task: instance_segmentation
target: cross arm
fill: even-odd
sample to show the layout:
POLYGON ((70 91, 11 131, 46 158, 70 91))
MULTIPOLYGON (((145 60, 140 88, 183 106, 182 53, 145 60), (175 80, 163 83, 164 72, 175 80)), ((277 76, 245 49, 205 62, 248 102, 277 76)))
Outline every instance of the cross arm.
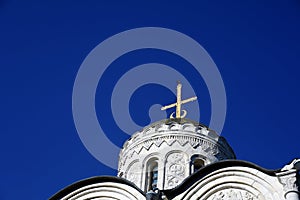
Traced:
POLYGON ((161 108, 161 110, 165 110, 176 106, 177 104, 178 103, 175 103, 168 105, 161 108))
MULTIPOLYGON (((197 97, 191 97, 191 98, 184 100, 181 101, 181 104, 183 104, 193 101, 197 100, 197 97)), ((177 104, 178 103, 175 103, 168 105, 161 108, 161 110, 165 110, 176 106, 177 104)))

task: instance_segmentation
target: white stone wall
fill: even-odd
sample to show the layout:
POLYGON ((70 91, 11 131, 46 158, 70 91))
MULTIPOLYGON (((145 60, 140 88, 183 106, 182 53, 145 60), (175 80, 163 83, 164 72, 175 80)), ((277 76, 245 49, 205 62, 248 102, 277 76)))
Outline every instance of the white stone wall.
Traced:
POLYGON ((102 183, 92 184, 81 188, 74 191, 62 198, 61 200, 85 200, 89 199, 106 200, 145 200, 146 198, 138 191, 134 188, 130 186, 124 184, 112 182, 104 182, 102 183))
MULTIPOLYGON (((297 182, 297 168, 284 169, 276 173, 274 172, 268 172, 248 163, 240 161, 236 161, 226 165, 218 164, 208 167, 210 172, 204 175, 200 173, 195 174, 198 178, 186 182, 179 187, 185 187, 185 191, 179 188, 172 190, 171 199, 163 193, 161 200, 247 200, 299 200, 299 192, 297 182), (182 192, 177 194, 178 191, 182 192)), ((129 184, 119 179, 86 185, 67 194, 63 197, 58 199, 67 200, 83 200, 87 199, 112 200, 148 200, 145 194, 129 184)), ((169 153, 167 157, 167 163, 170 156, 174 162, 175 159, 179 165, 185 158, 178 155, 176 151, 169 153)), ((166 180, 173 180, 172 175, 166 180)))
POLYGON ((155 123, 134 134, 131 139, 126 142, 123 149, 120 153, 119 162, 119 171, 118 175, 123 178, 127 179, 135 184, 144 191, 148 190, 147 185, 149 181, 149 163, 150 165, 152 160, 158 163, 158 183, 157 185, 160 190, 170 189, 175 187, 178 185, 193 172, 191 165, 191 157, 194 155, 199 155, 203 161, 205 165, 225 159, 235 158, 234 153, 224 139, 218 136, 214 131, 210 130, 206 127, 189 120, 184 119, 185 121, 179 123, 178 121, 165 120, 155 123))
POLYGON ((268 175, 256 169, 251 168, 247 167, 233 167, 228 167, 214 171, 214 172, 200 179, 185 192, 172 200, 241 200, 285 200, 285 195, 284 188, 277 177, 268 175))

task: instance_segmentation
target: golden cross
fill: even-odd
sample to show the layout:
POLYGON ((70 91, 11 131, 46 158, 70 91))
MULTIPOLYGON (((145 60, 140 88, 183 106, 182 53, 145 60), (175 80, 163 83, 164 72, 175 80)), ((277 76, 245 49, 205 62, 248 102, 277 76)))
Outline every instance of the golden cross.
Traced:
MULTIPOLYGON (((181 91, 182 85, 178 80, 177 89, 177 102, 163 107, 162 106, 161 110, 165 110, 176 106, 176 118, 183 118, 185 117, 187 112, 184 110, 183 109, 184 114, 185 115, 181 116, 181 105, 192 101, 194 101, 198 98, 196 96, 194 97, 189 98, 185 100, 181 100, 181 91)), ((173 112, 170 117, 173 118, 173 112)))

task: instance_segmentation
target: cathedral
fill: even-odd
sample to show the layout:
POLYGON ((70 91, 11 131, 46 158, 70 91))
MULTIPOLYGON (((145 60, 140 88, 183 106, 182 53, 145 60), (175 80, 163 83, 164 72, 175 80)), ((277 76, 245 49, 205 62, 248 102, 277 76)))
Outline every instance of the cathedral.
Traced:
POLYGON ((63 189, 50 198, 50 200, 84 200, 88 199, 107 200, 300 200, 298 186, 300 182, 299 174, 300 166, 300 159, 295 159, 281 169, 275 170, 268 170, 247 161, 237 160, 234 151, 223 137, 208 127, 198 122, 185 118, 186 111, 181 109, 182 104, 196 100, 196 96, 185 100, 181 100, 181 83, 177 85, 177 102, 162 108, 164 110, 176 106, 175 116, 171 115, 170 119, 164 119, 149 125, 132 135, 124 144, 119 155, 118 177, 102 176, 86 179, 75 183, 63 189))

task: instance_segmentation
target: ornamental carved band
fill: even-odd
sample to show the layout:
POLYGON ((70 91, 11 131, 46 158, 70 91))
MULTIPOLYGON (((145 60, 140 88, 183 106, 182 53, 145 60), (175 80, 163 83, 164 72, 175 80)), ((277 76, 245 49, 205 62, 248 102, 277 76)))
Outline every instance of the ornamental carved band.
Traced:
POLYGON ((223 190, 222 190, 212 196, 207 199, 209 200, 259 200, 254 195, 247 191, 239 189, 225 189, 223 190))

